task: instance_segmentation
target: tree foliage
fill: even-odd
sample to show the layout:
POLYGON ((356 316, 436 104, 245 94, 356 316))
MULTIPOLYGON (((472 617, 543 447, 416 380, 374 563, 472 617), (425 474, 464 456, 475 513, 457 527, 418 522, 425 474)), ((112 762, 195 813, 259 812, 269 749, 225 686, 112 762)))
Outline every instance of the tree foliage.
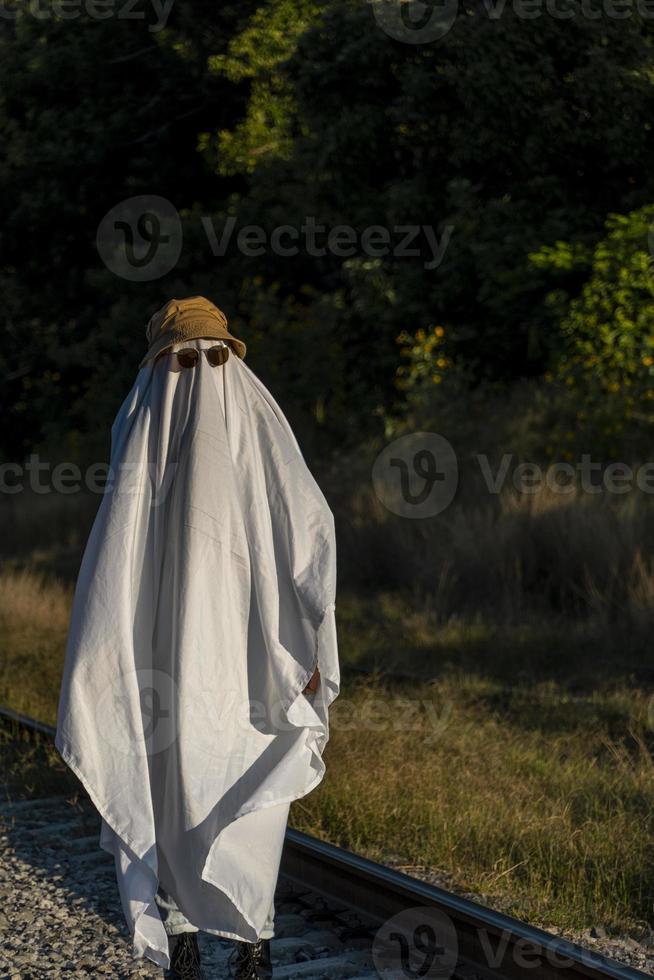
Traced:
POLYGON ((617 228, 604 232, 607 216, 622 214, 634 229, 635 215, 654 200, 651 112, 653 86, 651 28, 633 9, 628 18, 588 17, 585 5, 569 0, 570 18, 522 18, 514 8, 464 2, 447 36, 428 44, 405 44, 387 35, 375 18, 373 5, 352 0, 251 0, 237 4, 177 3, 163 31, 114 20, 39 20, 24 13, 0 35, 0 126, 5 150, 0 161, 0 275, 6 326, 1 361, 4 454, 23 453, 36 444, 83 445, 100 453, 100 440, 143 351, 143 326, 151 312, 171 296, 203 291, 222 306, 247 343, 252 366, 271 385, 306 440, 320 446, 353 442, 378 429, 387 411, 398 413, 413 390, 456 366, 460 378, 497 384, 555 369, 573 334, 588 360, 597 345, 647 357, 633 339, 649 307, 637 314, 648 276, 643 249, 626 288, 617 228), (141 193, 167 197, 181 214, 185 248, 171 273, 152 283, 126 283, 103 266, 94 243, 99 221, 119 200, 141 193), (290 258, 267 245, 259 257, 231 245, 223 257, 212 254, 201 219, 209 215, 219 231, 227 220, 262 227, 268 237, 283 224, 301 231, 298 253, 290 258), (320 255, 307 248, 301 230, 310 220, 325 227, 320 255), (346 255, 327 235, 341 225, 354 229, 355 249, 346 255), (405 226, 416 226, 419 255, 398 254, 405 226), (606 247, 615 258, 595 300, 606 247), (445 331, 437 346, 421 347, 437 325, 445 331), (386 229, 389 247, 374 246, 374 227, 386 229), (408 343, 413 373, 401 375, 408 343), (631 312, 623 315, 622 288, 631 312))
POLYGON ((552 290, 548 301, 558 312, 564 342, 560 356, 551 375, 552 381, 574 392, 578 410, 577 419, 585 429, 593 428, 595 444, 615 445, 619 434, 628 428, 649 427, 654 423, 654 284, 652 247, 654 243, 654 206, 650 205, 625 215, 612 214, 607 217, 605 235, 592 250, 576 248, 572 243, 557 243, 554 247, 541 250, 532 257, 536 266, 564 273, 585 260, 590 269, 580 294, 571 298, 562 290, 552 290))

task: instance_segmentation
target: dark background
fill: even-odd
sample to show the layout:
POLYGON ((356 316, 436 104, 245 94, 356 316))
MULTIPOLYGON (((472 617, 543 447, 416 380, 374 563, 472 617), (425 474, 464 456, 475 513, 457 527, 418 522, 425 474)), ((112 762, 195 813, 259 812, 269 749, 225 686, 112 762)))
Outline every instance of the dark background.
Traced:
POLYGON ((329 0, 221 3, 176 1, 162 30, 150 6, 100 19, 73 5, 74 17, 61 18, 45 3, 38 18, 20 3, 0 23, 0 284, 3 321, 0 453, 12 461, 38 450, 50 459, 99 460, 108 453, 108 428, 145 351, 144 327, 152 312, 173 296, 206 294, 228 314, 231 328, 248 343, 248 361, 280 401, 317 467, 331 452, 380 435, 415 412, 426 428, 457 398, 463 414, 471 398, 506 396, 524 378, 545 386, 552 408, 530 450, 542 455, 547 441, 562 453, 564 433, 572 427, 585 448, 607 454, 650 444, 653 313, 648 232, 654 214, 652 20, 628 5, 626 16, 611 16, 611 7, 565 2, 527 18, 517 7, 462 3, 449 32, 430 43, 406 43, 384 32, 370 3, 329 0), (300 227, 309 215, 324 226, 385 227, 429 224, 438 238, 453 229, 439 268, 424 269, 424 257, 339 255, 244 255, 235 245, 236 232, 246 225, 300 227), (132 283, 105 266, 95 242, 106 212, 136 195, 161 195, 180 213, 184 240, 179 260, 165 277, 132 283), (225 256, 213 256, 200 217, 210 216, 218 235, 228 215, 236 217, 236 231, 225 256))

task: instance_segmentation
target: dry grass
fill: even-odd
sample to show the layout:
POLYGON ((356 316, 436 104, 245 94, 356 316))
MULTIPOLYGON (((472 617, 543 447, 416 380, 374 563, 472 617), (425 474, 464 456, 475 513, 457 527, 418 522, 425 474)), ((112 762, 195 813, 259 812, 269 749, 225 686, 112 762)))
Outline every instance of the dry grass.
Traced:
POLYGON ((397 701, 399 694, 366 681, 346 687, 341 703, 335 702, 327 760, 329 775, 317 792, 293 807, 294 825, 377 859, 397 853, 409 864, 440 870, 448 887, 478 894, 488 903, 538 924, 583 928, 602 923, 611 931, 639 930, 651 918, 654 863, 654 770, 648 745, 646 697, 625 691, 614 693, 612 706, 605 699, 583 706, 583 724, 571 722, 552 731, 550 712, 576 714, 575 703, 563 704, 554 691, 542 692, 541 703, 516 703, 507 714, 493 710, 493 690, 468 678, 451 677, 430 687, 403 688, 400 696, 414 703, 427 700, 434 705, 435 727, 424 712, 416 730, 393 730, 407 713, 397 701), (379 726, 379 700, 388 704, 391 721, 372 735, 365 722, 366 708, 379 726), (615 714, 622 720, 622 733, 615 732, 615 714), (341 714, 347 730, 338 730, 341 714), (347 728, 353 714, 358 723, 347 728))
POLYGON ((0 703, 52 723, 55 719, 72 595, 72 589, 56 580, 47 579, 44 574, 23 569, 19 571, 3 571, 0 575, 0 703))
POLYGON ((391 514, 375 496, 370 485, 362 485, 343 506, 355 516, 338 521, 340 554, 351 587, 361 592, 399 589, 412 596, 418 606, 429 605, 444 623, 453 616, 471 622, 480 615, 503 626, 532 618, 561 617, 584 622, 591 617, 607 626, 620 621, 623 627, 650 630, 654 624, 654 501, 637 490, 623 497, 592 496, 577 487, 565 497, 546 488, 532 496, 509 490, 491 497, 481 487, 476 495, 469 488, 441 514, 429 519, 413 520, 391 514))
POLYGON ((11 801, 28 798, 42 798, 47 796, 66 794, 72 799, 81 791, 79 782, 63 761, 54 747, 44 738, 20 730, 12 723, 3 722, 0 726, 0 801, 11 801))

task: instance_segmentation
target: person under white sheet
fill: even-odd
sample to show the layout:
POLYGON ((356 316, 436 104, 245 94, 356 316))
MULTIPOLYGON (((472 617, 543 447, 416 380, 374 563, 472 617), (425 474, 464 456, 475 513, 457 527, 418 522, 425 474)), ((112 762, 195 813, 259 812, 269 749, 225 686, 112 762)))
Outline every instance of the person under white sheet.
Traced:
POLYGON ((114 855, 120 894, 135 953, 163 966, 170 977, 202 977, 196 935, 198 929, 236 941, 230 969, 237 980, 254 980, 271 974, 269 941, 274 929, 274 894, 290 803, 310 792, 324 777, 323 751, 329 737, 328 708, 341 690, 335 620, 336 560, 334 517, 277 402, 244 361, 246 345, 228 332, 225 315, 202 296, 168 302, 148 323, 148 352, 112 427, 111 476, 85 551, 76 589, 59 705, 56 746, 84 784, 102 817, 101 846, 114 855))

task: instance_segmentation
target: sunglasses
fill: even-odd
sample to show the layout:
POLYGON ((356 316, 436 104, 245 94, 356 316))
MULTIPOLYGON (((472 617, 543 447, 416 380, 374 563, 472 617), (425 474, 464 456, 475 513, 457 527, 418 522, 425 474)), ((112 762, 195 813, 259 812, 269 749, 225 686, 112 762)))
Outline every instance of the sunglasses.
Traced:
MULTIPOLYGON (((174 354, 177 358, 179 365, 184 368, 193 368, 199 363, 200 351, 195 348, 186 348, 176 351, 167 351, 163 353, 174 354)), ((214 367, 224 364, 227 360, 229 356, 229 347, 217 345, 203 350, 210 365, 214 367)))

